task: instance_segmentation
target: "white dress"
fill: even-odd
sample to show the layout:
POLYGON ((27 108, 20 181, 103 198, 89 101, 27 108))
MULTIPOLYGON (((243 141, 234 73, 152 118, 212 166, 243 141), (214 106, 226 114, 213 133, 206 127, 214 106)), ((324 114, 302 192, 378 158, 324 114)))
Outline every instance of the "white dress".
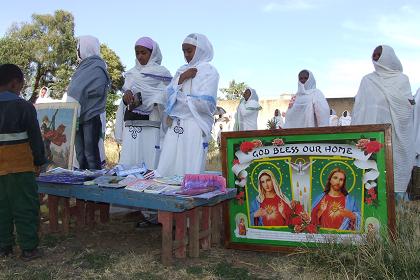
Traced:
POLYGON ((211 132, 214 121, 213 113, 216 111, 216 100, 218 88, 219 75, 216 69, 209 63, 213 57, 213 49, 209 41, 204 35, 198 34, 191 34, 183 42, 196 45, 196 51, 194 57, 188 64, 181 67, 177 72, 167 89, 168 97, 168 102, 166 106, 166 113, 173 120, 171 125, 167 131, 162 145, 162 149, 157 170, 157 174, 163 176, 177 175, 182 176, 186 174, 198 174, 204 172, 208 146, 208 142, 211 137, 211 132), (197 68, 197 73, 194 78, 186 80, 180 85, 178 85, 180 75, 190 68, 197 68))
POLYGON ((134 120, 128 120, 124 121, 124 116, 127 108, 121 100, 117 113, 115 128, 115 138, 122 146, 119 163, 130 166, 145 163, 148 169, 156 169, 160 153, 160 131, 163 114, 163 107, 166 102, 165 90, 171 78, 170 72, 165 67, 161 65, 162 56, 158 44, 153 41, 153 49, 150 58, 146 65, 141 65, 136 58, 136 66, 129 70, 126 75, 123 90, 129 90, 134 94, 140 92, 142 97, 142 103, 132 111, 144 116, 148 116, 148 120, 139 120, 134 117, 134 120))
POLYGON ((149 116, 149 120, 144 121, 140 120, 124 121, 124 113, 127 107, 121 102, 117 112, 115 134, 116 141, 121 144, 123 148, 121 150, 119 163, 125 165, 131 166, 140 164, 144 162, 148 169, 156 169, 160 150, 160 132, 161 114, 157 105, 149 116))

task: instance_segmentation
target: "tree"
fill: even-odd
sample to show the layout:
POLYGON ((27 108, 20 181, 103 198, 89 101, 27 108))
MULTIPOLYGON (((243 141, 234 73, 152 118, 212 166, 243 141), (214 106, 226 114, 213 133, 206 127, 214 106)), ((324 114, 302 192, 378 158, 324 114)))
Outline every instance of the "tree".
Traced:
POLYGON ((247 86, 244 82, 237 83, 235 80, 231 80, 229 83, 229 87, 227 88, 221 88, 220 91, 224 94, 226 99, 229 100, 233 100, 240 99, 247 86))
MULTIPOLYGON (((74 19, 72 14, 66 11, 58 10, 52 15, 32 15, 32 19, 31 23, 13 24, 4 37, 0 39, 0 63, 13 63, 21 67, 25 75, 25 85, 24 92, 29 92, 32 94, 31 101, 35 102, 40 88, 47 85, 51 90, 53 98, 61 98, 68 86, 71 78, 77 66, 76 43, 76 39, 74 36, 74 19)), ((124 67, 115 52, 103 44, 101 47, 101 54, 108 66, 108 70, 112 81, 111 91, 108 95, 106 108, 108 121, 115 119, 116 107, 115 102, 119 97, 117 93, 123 84, 123 77, 124 67)))
POLYGON ((108 71, 112 81, 110 92, 108 93, 106 107, 106 113, 107 119, 113 121, 115 118, 118 105, 115 105, 115 102, 121 97, 118 93, 122 87, 124 83, 124 78, 122 74, 125 70, 125 69, 116 53, 111 49, 104 44, 101 44, 101 54, 106 63, 108 67, 108 71))
POLYGON ((19 65, 22 69, 25 75, 25 91, 32 92, 32 101, 35 101, 39 90, 43 86, 47 86, 51 88, 53 97, 60 98, 68 85, 69 79, 75 68, 76 64, 76 41, 74 37, 74 19, 72 14, 66 11, 58 10, 52 15, 44 15, 32 14, 32 23, 13 24, 4 37, 0 39, 0 63, 13 63, 19 65))

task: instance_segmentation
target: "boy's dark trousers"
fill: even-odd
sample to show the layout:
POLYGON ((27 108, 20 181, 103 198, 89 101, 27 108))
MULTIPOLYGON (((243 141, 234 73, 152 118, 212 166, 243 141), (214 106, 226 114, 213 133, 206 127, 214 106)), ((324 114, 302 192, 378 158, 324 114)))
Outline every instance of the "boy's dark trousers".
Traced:
POLYGON ((14 225, 16 226, 17 240, 21 250, 33 250, 38 246, 39 240, 38 234, 39 222, 39 206, 38 187, 35 180, 35 174, 32 172, 23 172, 21 173, 12 173, 0 176, 0 248, 4 248, 12 246, 15 244, 13 232, 14 230, 14 225))

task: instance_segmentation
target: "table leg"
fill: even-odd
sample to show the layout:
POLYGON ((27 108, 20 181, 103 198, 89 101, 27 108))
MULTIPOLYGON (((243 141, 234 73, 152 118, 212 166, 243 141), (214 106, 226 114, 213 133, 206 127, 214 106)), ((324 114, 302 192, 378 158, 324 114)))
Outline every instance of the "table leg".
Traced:
POLYGON ((94 202, 92 202, 88 201, 87 203, 86 201, 86 223, 89 227, 93 227, 95 223, 95 206, 96 206, 94 202))
POLYGON ((199 210, 200 206, 188 211, 189 221, 189 256, 192 257, 199 257, 199 229, 200 225, 199 220, 199 210))
POLYGON ((220 204, 218 204, 211 207, 211 241, 213 245, 219 245, 221 241, 221 218, 222 220, 221 213, 221 209, 220 204))
POLYGON ((173 225, 173 212, 158 211, 158 220, 162 225, 162 264, 166 266, 171 265, 172 261, 173 239, 172 235, 173 225))
POLYGON ((48 199, 49 219, 49 228, 50 232, 57 232, 58 230, 58 205, 59 197, 52 195, 48 195, 48 199))
POLYGON ((186 230, 186 224, 187 220, 186 216, 186 212, 182 212, 180 213, 174 213, 175 227, 175 242, 177 243, 177 247, 179 247, 175 249, 175 257, 180 258, 185 258, 186 256, 186 245, 187 241, 186 230))
POLYGON ((86 215, 85 210, 85 201, 78 199, 76 201, 77 214, 76 217, 77 226, 80 228, 84 227, 85 225, 85 219, 86 215))
POLYGON ((70 218, 70 199, 64 197, 63 200, 63 212, 62 221, 64 234, 67 235, 69 234, 70 218))
POLYGON ((103 223, 107 223, 109 221, 110 217, 109 211, 110 209, 110 204, 108 203, 98 203, 99 207, 100 215, 100 222, 103 223))
POLYGON ((201 248, 205 250, 209 249, 210 245, 210 241, 211 235, 210 230, 211 226, 210 219, 210 213, 211 207, 208 207, 204 206, 206 207, 201 207, 202 211, 201 212, 201 218, 200 222, 201 226, 200 235, 200 242, 201 248))

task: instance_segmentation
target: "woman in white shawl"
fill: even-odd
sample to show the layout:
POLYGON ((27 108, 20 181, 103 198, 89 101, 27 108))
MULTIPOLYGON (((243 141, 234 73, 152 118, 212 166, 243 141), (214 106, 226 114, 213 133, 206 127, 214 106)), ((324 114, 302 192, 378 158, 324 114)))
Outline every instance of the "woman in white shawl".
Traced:
POLYGON ((402 73, 403 69, 401 63, 392 48, 386 45, 382 45, 375 48, 372 56, 372 60, 375 71, 363 77, 357 94, 355 98, 355 102, 353 110, 352 125, 371 124, 384 124, 388 123, 392 124, 392 135, 394 178, 394 188, 396 193, 403 197, 409 181, 414 160, 414 154, 412 150, 414 146, 413 123, 413 110, 411 89, 408 77, 402 73))
POLYGON ((50 89, 47 87, 43 86, 40 91, 39 94, 39 95, 36 101, 36 104, 47 103, 57 102, 57 101, 51 98, 50 95, 50 89))
POLYGON ((339 124, 339 119, 337 115, 336 116, 336 111, 334 109, 330 109, 329 126, 338 126, 339 124))
POLYGON ((135 53, 136 55, 135 66, 126 73, 125 80, 123 87, 124 95, 118 109, 116 117, 115 138, 122 146, 119 163, 129 166, 145 163, 148 169, 156 169, 160 150, 160 130, 164 106, 166 102, 166 87, 172 78, 170 73, 165 67, 161 65, 162 57, 159 45, 149 37, 142 37, 135 42, 135 53))
POLYGON ((263 109, 262 108, 259 103, 259 99, 257 94, 255 90, 249 87, 247 87, 242 95, 243 96, 237 109, 235 116, 235 120, 234 131, 257 130, 258 128, 257 122, 259 110, 263 109))
POLYGON ((167 89, 167 93, 168 99, 166 111, 167 115, 168 129, 163 142, 162 151, 157 169, 153 176, 166 176, 202 173, 204 171, 207 152, 208 142, 211 136, 211 130, 214 122, 213 115, 216 109, 216 100, 218 88, 219 75, 217 71, 210 63, 213 58, 213 48, 207 37, 201 34, 194 33, 187 36, 182 44, 182 48, 187 64, 179 68, 167 89))
POLYGON ((351 125, 351 118, 350 114, 346 109, 342 114, 342 115, 339 120, 338 125, 341 126, 347 126, 351 125))
POLYGON ((307 70, 302 70, 298 76, 298 90, 295 96, 295 99, 293 103, 289 105, 289 109, 286 113, 284 128, 299 128, 314 127, 329 126, 330 108, 322 92, 316 88, 316 81, 311 71, 307 70))

